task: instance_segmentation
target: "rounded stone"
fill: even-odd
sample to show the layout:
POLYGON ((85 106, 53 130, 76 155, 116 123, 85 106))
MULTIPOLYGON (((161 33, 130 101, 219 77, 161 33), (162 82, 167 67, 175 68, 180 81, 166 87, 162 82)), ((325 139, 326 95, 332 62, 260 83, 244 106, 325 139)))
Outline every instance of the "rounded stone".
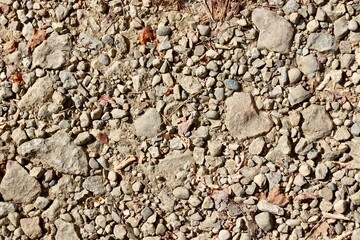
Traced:
POLYGON ((310 175, 311 173, 311 168, 308 164, 304 164, 300 166, 299 169, 299 173, 303 176, 305 177, 310 175))
POLYGON ((358 30, 358 26, 359 26, 356 20, 353 19, 349 21, 348 24, 348 29, 351 31, 356 31, 358 30))
POLYGON ((263 230, 267 232, 272 230, 273 228, 274 222, 273 217, 270 213, 266 212, 264 212, 257 214, 255 217, 255 221, 258 226, 263 230))
POLYGON ((103 53, 99 55, 98 59, 100 63, 106 66, 108 66, 110 63, 110 59, 108 55, 103 53))
POLYGON ((225 87, 228 89, 236 91, 239 91, 241 87, 239 83, 237 81, 230 79, 226 79, 224 82, 225 87))
POLYGON ((225 229, 221 230, 220 231, 218 236, 219 238, 219 240, 227 240, 231 238, 231 233, 227 230, 223 230, 225 229))
POLYGON ((334 205, 334 210, 338 213, 342 214, 342 213, 346 212, 347 208, 347 202, 344 200, 339 200, 335 202, 334 205))
POLYGON ((189 199, 190 195, 190 193, 188 189, 184 187, 178 187, 173 190, 173 192, 174 196, 178 199, 186 200, 189 199))

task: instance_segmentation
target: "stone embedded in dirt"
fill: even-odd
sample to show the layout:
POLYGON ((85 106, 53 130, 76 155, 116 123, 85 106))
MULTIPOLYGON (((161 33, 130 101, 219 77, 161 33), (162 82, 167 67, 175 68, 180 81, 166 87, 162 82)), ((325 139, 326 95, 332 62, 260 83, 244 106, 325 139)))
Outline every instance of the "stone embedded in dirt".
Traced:
POLYGON ((268 212, 264 212, 257 214, 255 217, 255 221, 258 226, 263 230, 267 232, 272 230, 273 228, 274 223, 273 216, 268 212))
POLYGON ((181 74, 178 78, 178 81, 181 86, 187 93, 191 94, 195 94, 199 92, 202 88, 202 86, 198 79, 198 78, 190 76, 181 76, 181 74))
POLYGON ((151 108, 147 110, 146 111, 146 112, 135 120, 134 123, 136 134, 138 136, 143 136, 151 138, 157 135, 160 129, 162 122, 161 116, 160 115, 156 110, 155 108, 151 108))
POLYGON ((336 40, 334 36, 326 32, 320 32, 318 33, 311 33, 308 38, 306 47, 309 49, 318 51, 320 52, 335 51, 337 47, 336 42, 336 40))
POLYGON ((225 123, 231 135, 239 139, 240 141, 248 138, 255 137, 265 134, 270 131, 273 126, 273 122, 268 118, 264 112, 258 112, 252 97, 250 93, 236 93, 225 101, 227 112, 225 118, 225 123))
POLYGON ((72 48, 72 43, 70 34, 59 35, 54 31, 43 43, 36 47, 33 53, 33 57, 32 68, 39 67, 47 69, 59 69, 63 67, 68 64, 69 64, 69 60, 70 52, 72 48))
POLYGON ((34 217, 32 218, 26 218, 20 219, 20 225, 22 230, 24 231, 25 235, 31 239, 37 239, 41 237, 42 235, 42 231, 41 227, 40 218, 38 217, 34 217))
POLYGON ((38 108, 44 105, 44 103, 48 102, 50 100, 53 93, 54 92, 53 85, 55 81, 52 76, 45 76, 45 77, 37 79, 33 85, 27 90, 26 94, 22 97, 18 103, 18 107, 23 110, 30 110, 38 108))
POLYGON ((70 239, 74 240, 78 240, 82 239, 79 237, 79 229, 78 231, 73 223, 65 222, 65 221, 61 219, 57 219, 55 222, 56 230, 55 240, 66 240, 70 239))
POLYGON ((16 212, 15 211, 16 209, 15 204, 6 202, 0 202, 0 216, 1 218, 6 216, 10 213, 16 212))
POLYGON ((40 195, 41 191, 41 186, 35 178, 31 177, 28 173, 20 164, 15 161, 8 161, 6 165, 6 171, 0 185, 0 192, 2 196, 5 201, 12 201, 16 203, 30 203, 36 199, 40 195))
POLYGON ((59 131, 51 137, 45 140, 41 139, 34 139, 30 141, 24 143, 20 145, 18 149, 18 153, 22 156, 32 156, 30 160, 34 162, 41 162, 48 165, 58 171, 63 173, 81 175, 87 175, 89 167, 87 157, 85 153, 81 147, 75 145, 73 141, 70 137, 66 132, 59 131))
POLYGON ((258 8, 253 11, 251 19, 260 32, 258 42, 257 44, 258 48, 265 48, 271 51, 282 53, 288 53, 291 47, 294 34, 294 29, 290 23, 284 18, 277 15, 274 11, 258 8))
POLYGON ((105 193, 106 191, 103 181, 103 177, 98 175, 99 176, 90 176, 85 179, 82 185, 82 187, 91 192, 95 195, 101 195, 105 193))
POLYGON ((297 62, 299 70, 304 74, 308 76, 313 76, 317 70, 318 71, 320 69, 320 65, 317 59, 314 55, 310 54, 305 56, 300 56, 296 58, 296 62, 297 62))
POLYGON ((304 109, 301 113, 303 117, 304 121, 301 127, 303 133, 306 139, 311 141, 319 139, 326 136, 330 135, 333 128, 333 122, 323 106, 316 105, 312 104, 308 108, 304 109))

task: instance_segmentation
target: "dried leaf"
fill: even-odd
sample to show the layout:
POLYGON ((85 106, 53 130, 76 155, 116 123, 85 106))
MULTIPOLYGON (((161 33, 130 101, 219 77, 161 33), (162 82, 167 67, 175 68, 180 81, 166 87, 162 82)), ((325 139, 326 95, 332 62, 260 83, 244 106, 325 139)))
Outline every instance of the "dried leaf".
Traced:
POLYGON ((330 226, 325 220, 318 225, 316 227, 312 232, 306 239, 321 239, 321 236, 326 235, 327 235, 328 232, 330 228, 330 226))
POLYGON ((188 119, 188 120, 178 125, 178 133, 181 137, 182 136, 187 132, 188 132, 192 125, 194 121, 194 119, 188 119))
POLYGON ((22 85, 24 82, 22 77, 22 73, 18 71, 13 73, 11 78, 13 83, 16 84, 22 85))
POLYGON ((169 133, 165 133, 164 135, 163 133, 163 138, 166 140, 170 140, 173 136, 173 135, 169 133))
POLYGON ((262 200, 266 200, 267 199, 266 194, 267 193, 261 192, 259 193, 258 193, 255 195, 259 201, 262 200))
POLYGON ((337 214, 325 212, 323 212, 322 215, 324 218, 335 219, 340 220, 344 220, 348 221, 351 220, 342 214, 337 214))
POLYGON ((96 137, 96 140, 101 143, 104 144, 108 144, 108 135, 105 133, 98 133, 96 137))
POLYGON ((301 201, 312 200, 317 199, 317 198, 314 194, 306 192, 305 192, 303 193, 302 193, 298 195, 294 198, 294 201, 299 200, 297 201, 301 201))
POLYGON ((138 39, 142 45, 146 45, 148 41, 151 41, 155 39, 155 38, 152 28, 149 26, 147 26, 143 28, 140 33, 138 37, 138 39))
POLYGON ((283 207, 287 204, 289 203, 289 201, 286 196, 282 193, 280 191, 280 187, 281 186, 277 185, 271 189, 268 195, 267 200, 269 202, 276 205, 283 207))
POLYGON ((2 3, 0 3, 0 13, 8 14, 10 11, 10 6, 6 4, 2 3))
POLYGON ((11 41, 6 42, 3 47, 3 48, 6 53, 10 53, 14 52, 17 48, 18 44, 18 42, 14 40, 9 40, 11 41))
POLYGON ((46 32, 44 30, 38 29, 34 29, 30 38, 28 42, 28 46, 30 49, 34 49, 37 45, 41 44, 46 38, 46 32))
POLYGON ((109 104, 107 103, 111 103, 111 104, 115 103, 113 99, 108 95, 107 94, 103 94, 98 97, 98 101, 100 105, 105 106, 109 104))

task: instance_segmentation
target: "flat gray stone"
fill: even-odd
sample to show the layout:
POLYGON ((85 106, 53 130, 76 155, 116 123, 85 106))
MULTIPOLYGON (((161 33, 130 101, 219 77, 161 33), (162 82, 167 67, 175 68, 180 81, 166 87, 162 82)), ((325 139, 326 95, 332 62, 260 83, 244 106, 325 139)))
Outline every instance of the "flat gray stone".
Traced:
POLYGON ((24 143, 19 146, 17 150, 20 156, 29 157, 31 161, 38 162, 51 167, 57 171, 63 173, 79 175, 87 175, 89 170, 87 156, 83 149, 80 147, 75 145, 73 141, 67 133, 62 131, 59 131, 47 139, 34 139, 30 141, 24 143))
POLYGON ((150 108, 142 115, 135 120, 134 123, 136 134, 138 136, 143 136, 151 138, 157 135, 160 129, 162 122, 161 116, 160 115, 156 110, 155 108, 150 108))
POLYGON ((195 94, 199 92, 202 88, 202 86, 198 79, 198 78, 190 76, 181 76, 178 78, 178 82, 185 91, 190 94, 195 94))
POLYGON ((258 41, 257 46, 259 48, 264 48, 274 52, 285 53, 289 52, 292 44, 294 33, 294 29, 290 23, 284 18, 278 15, 274 12, 269 10, 260 8, 256 8, 253 12, 251 17, 252 21, 259 30, 260 32, 258 41))
POLYGON ((273 216, 268 212, 264 212, 257 214, 255 217, 255 221, 258 226, 263 230, 267 232, 272 230, 273 228, 274 223, 273 216))
POLYGON ((40 195, 41 191, 41 186, 35 178, 31 177, 28 173, 20 164, 15 161, 8 161, 6 165, 6 172, 1 182, 0 187, 0 192, 2 196, 5 201, 12 201, 16 203, 30 203, 36 199, 40 195))
POLYGON ((24 96, 22 96, 22 97, 18 103, 18 107, 22 110, 29 110, 36 109, 42 106, 51 99, 51 97, 53 93, 54 92, 53 85, 55 81, 52 76, 45 76, 45 77, 37 79, 33 85, 28 89, 24 96))
POLYGON ((25 235, 31 239, 37 239, 41 237, 42 235, 42 231, 41 227, 40 218, 38 217, 34 217, 32 218, 26 218, 20 219, 20 224, 21 228, 25 234, 25 235))
POLYGON ((320 65, 317 59, 314 55, 310 54, 311 55, 301 56, 297 57, 296 60, 299 70, 304 74, 308 76, 312 76, 320 69, 320 65))
POLYGON ((225 123, 231 135, 237 138, 241 141, 252 137, 256 137, 265 134, 269 132, 273 126, 273 122, 266 115, 266 113, 262 112, 258 112, 252 97, 251 94, 242 92, 240 93, 234 93, 232 97, 228 98, 225 102, 227 110, 225 118, 225 123))
POLYGON ((301 127, 303 133, 306 139, 312 141, 322 138, 326 136, 330 135, 333 128, 333 122, 323 106, 315 105, 310 105, 309 107, 305 109, 301 112, 303 117, 304 121, 301 127))
POLYGON ((37 47, 35 49, 33 53, 32 69, 39 67, 47 69, 59 69, 69 64, 69 58, 72 47, 71 34, 59 35, 54 31, 46 40, 37 47))
POLYGON ((308 91, 304 89, 302 85, 297 85, 299 86, 291 87, 289 89, 289 94, 288 98, 291 105, 293 106, 303 102, 311 97, 311 93, 308 91))
POLYGON ((82 187, 91 192, 95 195, 103 195, 106 191, 103 180, 103 177, 99 175, 100 176, 90 176, 85 179, 82 185, 82 187))
POLYGON ((318 51, 320 52, 335 51, 337 48, 336 40, 334 36, 326 32, 321 32, 317 33, 311 33, 308 38, 306 47, 309 49, 318 51))
POLYGON ((65 221, 61 219, 57 219, 55 222, 56 230, 55 240, 70 240, 68 239, 75 240, 80 240, 80 239, 78 231, 73 223, 65 222, 65 221))

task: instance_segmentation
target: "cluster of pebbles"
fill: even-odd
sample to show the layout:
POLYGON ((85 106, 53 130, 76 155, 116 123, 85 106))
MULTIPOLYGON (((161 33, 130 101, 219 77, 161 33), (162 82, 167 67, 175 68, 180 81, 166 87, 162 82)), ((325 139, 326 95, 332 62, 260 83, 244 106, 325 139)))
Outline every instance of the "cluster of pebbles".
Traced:
POLYGON ((360 239, 360 82, 360 3, 356 0, 258 0, 243 6, 238 14, 223 22, 211 21, 201 3, 190 1, 179 11, 170 6, 154 6, 150 0, 80 0, 58 1, 30 0, 0 0, 0 239, 132 239, 155 240, 166 239, 193 240, 308 239, 360 239), (148 37, 145 42, 139 41, 147 25, 148 37))

